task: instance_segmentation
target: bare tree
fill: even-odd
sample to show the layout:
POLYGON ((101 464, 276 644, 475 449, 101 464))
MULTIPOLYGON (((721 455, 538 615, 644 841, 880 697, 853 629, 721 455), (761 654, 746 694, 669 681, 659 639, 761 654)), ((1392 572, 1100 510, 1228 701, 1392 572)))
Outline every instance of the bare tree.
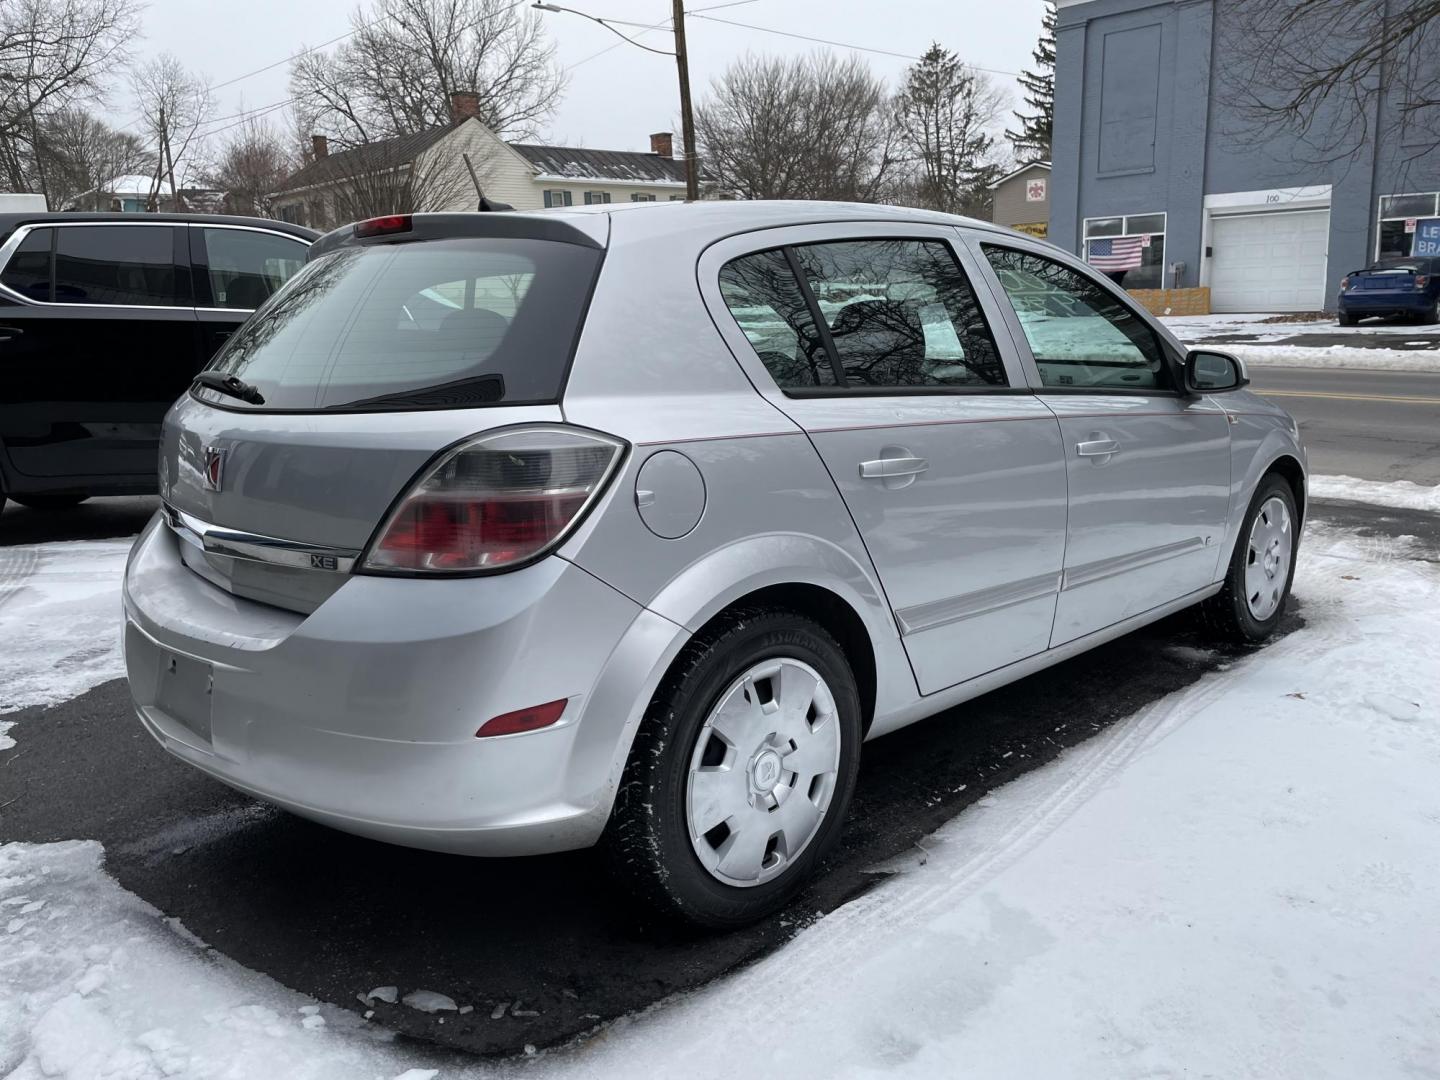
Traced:
POLYGON ((931 46, 917 63, 908 68, 896 100, 896 115, 910 172, 911 200, 926 207, 952 213, 977 213, 988 201, 988 185, 999 173, 1000 168, 993 131, 1006 102, 1004 92, 992 85, 984 74, 975 70, 936 43, 931 46))
POLYGON ((225 212, 247 215, 270 216, 270 198, 295 168, 295 161, 287 149, 284 138, 264 118, 251 118, 243 123, 221 147, 203 175, 204 183, 223 192, 225 212))
POLYGON ((154 174, 156 157, 135 134, 116 130, 94 117, 86 109, 70 106, 48 114, 40 125, 35 151, 37 159, 43 162, 51 205, 57 208, 68 206, 84 195, 82 209, 104 210, 109 208, 106 199, 107 190, 118 177, 135 174, 154 174))
POLYGON ((858 56, 841 60, 827 51, 805 57, 788 58, 745 55, 711 83, 709 95, 694 110, 700 155, 720 192, 740 198, 784 198, 882 201, 891 194, 897 170, 896 128, 887 89, 858 56))
POLYGON ((212 108, 212 101, 207 81, 189 72, 173 55, 162 54, 134 72, 132 76, 132 87, 140 109, 145 134, 152 140, 157 157, 156 179, 151 194, 151 209, 156 208, 161 176, 167 178, 171 192, 175 193, 177 208, 183 208, 176 177, 178 171, 183 182, 185 175, 183 165, 192 151, 198 150, 197 137, 212 108))
POLYGON ((310 133, 323 133, 341 149, 440 126, 450 121, 450 94, 457 91, 474 92, 479 96, 478 118, 494 131, 518 138, 529 137, 554 109, 565 81, 538 17, 510 0, 376 0, 367 8, 357 8, 350 17, 354 35, 331 53, 311 52, 297 58, 291 68, 291 90, 300 124, 310 133))
POLYGON ((1282 140, 1288 157, 1313 162, 1331 162, 1354 157, 1388 128, 1401 137, 1395 141, 1418 156, 1440 146, 1440 65, 1434 57, 1440 38, 1440 0, 1231 0, 1220 12, 1221 41, 1216 45, 1232 58, 1226 68, 1237 73, 1222 92, 1241 120, 1232 134, 1243 143, 1271 144, 1282 140))
POLYGON ((317 228, 332 228, 341 224, 376 216, 473 207, 477 198, 472 181, 458 155, 433 148, 414 156, 407 148, 407 140, 396 139, 367 144, 334 154, 331 175, 326 182, 323 196, 312 202, 307 224, 317 228))
POLYGON ((126 58, 126 46, 136 29, 136 6, 133 0, 3 0, 0 4, 0 172, 12 190, 46 189, 45 163, 34 154, 45 116, 74 101, 99 99, 105 77, 126 58))

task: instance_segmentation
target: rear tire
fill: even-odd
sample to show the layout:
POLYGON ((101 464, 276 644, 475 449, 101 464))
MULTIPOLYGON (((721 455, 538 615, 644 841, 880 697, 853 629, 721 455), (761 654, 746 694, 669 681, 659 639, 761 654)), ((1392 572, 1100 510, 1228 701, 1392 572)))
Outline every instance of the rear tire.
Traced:
POLYGON ((1347 327, 1354 326, 1359 322, 1356 317, 1341 311, 1337 317, 1338 325, 1347 327))
POLYGON ((1424 325, 1432 325, 1440 321, 1440 298, 1431 302, 1429 307, 1416 316, 1417 323, 1424 325))
POLYGON ((45 494, 13 495, 9 497, 18 504, 37 511, 48 511, 66 509, 76 506, 87 500, 89 496, 81 494, 49 493, 45 494))
POLYGON ((784 907, 802 887, 839 836, 856 783, 862 727, 858 689, 843 650, 824 628, 793 611, 763 609, 739 612, 690 642, 664 679, 643 720, 629 757, 602 845, 616 879, 646 907, 666 919, 713 929, 729 929, 752 923, 784 907))
POLYGON ((1298 549, 1300 523, 1292 489, 1284 478, 1272 472, 1260 481, 1243 522, 1221 592, 1203 603, 1201 612, 1210 630, 1223 640, 1255 646, 1269 637, 1281 619, 1291 587, 1298 549))

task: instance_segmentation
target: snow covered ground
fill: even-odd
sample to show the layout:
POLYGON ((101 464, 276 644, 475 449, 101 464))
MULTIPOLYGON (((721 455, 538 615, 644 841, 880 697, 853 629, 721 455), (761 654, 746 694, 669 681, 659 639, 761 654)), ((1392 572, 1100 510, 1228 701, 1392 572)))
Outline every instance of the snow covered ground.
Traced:
POLYGON ((1254 334, 1260 342, 1275 341, 1299 335, 1317 334, 1367 337, 1376 335, 1412 338, 1436 333, 1440 327, 1423 325, 1370 321, 1354 327, 1341 327, 1334 317, 1301 322, 1267 323, 1274 315, 1263 313, 1249 314, 1217 314, 1198 316, 1162 316, 1162 321, 1184 341, 1229 334, 1254 334))
MULTIPOLYGON (((1369 1078, 1434 1076, 1440 1063, 1440 782, 1440 566, 1408 556, 1406 544, 1312 529, 1303 546, 1296 588, 1306 627, 1116 725, 976 804, 894 866, 891 881, 815 924, 767 959, 714 986, 615 1026, 579 1048, 504 1067, 425 1058, 413 1045, 396 1045, 351 1012, 310 1000, 226 960, 107 877, 95 842, 0 845, 0 1075, 19 1080, 60 1077, 451 1078, 522 1074, 536 1078, 687 1076, 1082 1078, 1238 1077, 1369 1078)), ((72 655, 78 637, 98 648, 102 621, 115 618, 119 543, 8 549, 42 555, 36 574, 0 607, 0 631, 9 645, 23 620, 26 661, 0 656, 0 687, 30 666, 72 655)), ((113 653, 59 667, 67 692, 114 674, 113 653)), ((38 680, 19 700, 46 694, 38 680)))
POLYGON ((1185 343, 1194 344, 1224 334, 1255 334, 1256 342, 1235 343, 1223 342, 1215 346, 1239 357, 1249 365, 1296 367, 1334 367, 1427 372, 1440 372, 1440 350, 1432 348, 1407 349, 1354 346, 1339 344, 1320 346, 1274 344, 1279 341, 1303 334, 1323 334, 1344 337, 1380 337, 1397 342, 1424 341, 1423 335, 1434 333, 1437 328, 1385 323, 1368 323, 1358 327, 1341 327, 1332 320, 1324 322, 1265 324, 1260 321, 1271 316, 1258 315, 1218 315, 1162 318, 1163 322, 1185 343))

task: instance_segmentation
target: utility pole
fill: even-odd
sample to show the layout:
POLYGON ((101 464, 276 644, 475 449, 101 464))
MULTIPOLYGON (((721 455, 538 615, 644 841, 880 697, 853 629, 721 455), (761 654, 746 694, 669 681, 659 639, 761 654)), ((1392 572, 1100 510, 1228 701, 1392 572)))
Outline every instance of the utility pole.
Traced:
POLYGON ((698 169, 693 116, 691 102, 686 41, 684 0, 673 0, 673 16, 681 109, 683 152, 685 156, 687 199, 693 201, 699 199, 698 169))

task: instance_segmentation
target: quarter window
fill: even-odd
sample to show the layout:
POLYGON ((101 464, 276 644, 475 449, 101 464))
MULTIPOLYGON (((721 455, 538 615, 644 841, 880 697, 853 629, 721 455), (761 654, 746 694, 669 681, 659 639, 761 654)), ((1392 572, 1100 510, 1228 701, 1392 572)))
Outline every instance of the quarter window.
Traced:
POLYGON ((60 303, 151 306, 175 306, 177 302, 173 228, 166 226, 93 225, 57 228, 54 301, 60 303))
POLYGON ((777 249, 749 255, 729 262, 722 269, 719 277, 720 291, 733 317, 778 386, 784 390, 836 386, 836 377, 804 295, 792 272, 784 251, 777 249))
POLYGON ((1127 289, 1156 289, 1164 287, 1164 260, 1166 217, 1164 213, 1086 219, 1084 226, 1084 249, 1086 262, 1127 289))
POLYGON ((212 302, 217 307, 244 310, 256 309, 303 265, 307 248, 302 243, 272 234, 239 229, 206 228, 202 230, 212 302))
POLYGON ((51 300, 51 269, 53 234, 55 230, 47 228, 31 231, 20 244, 6 265, 0 281, 11 289, 32 300, 47 301, 51 300))
POLYGON ((1089 277, 1046 257, 1009 248, 986 245, 982 247, 1018 317, 1045 387, 1065 389, 1118 389, 1169 390, 1174 388, 1157 335, 1134 311, 1089 277))

